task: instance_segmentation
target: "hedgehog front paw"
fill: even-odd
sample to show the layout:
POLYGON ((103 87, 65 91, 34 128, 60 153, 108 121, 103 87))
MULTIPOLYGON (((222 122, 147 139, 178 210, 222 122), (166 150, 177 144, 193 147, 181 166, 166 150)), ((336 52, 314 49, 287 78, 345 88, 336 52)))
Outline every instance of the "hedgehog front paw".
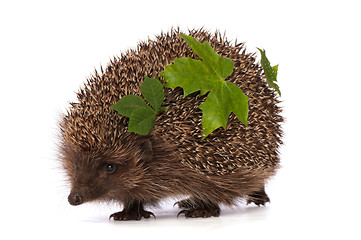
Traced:
POLYGON ((145 209, 140 209, 140 211, 130 211, 126 212, 124 209, 123 211, 114 213, 110 215, 109 219, 113 218, 115 221, 119 221, 136 220, 141 220, 142 216, 143 217, 147 219, 151 217, 149 216, 153 216, 155 219, 155 215, 151 212, 143 210, 145 209))
POLYGON ((128 207, 125 207, 123 211, 111 214, 109 218, 109 219, 113 218, 115 221, 132 220, 141 220, 142 217, 146 218, 150 218, 150 216, 153 216, 155 219, 155 215, 151 212, 145 211, 142 203, 138 201, 130 202, 130 203, 125 205, 128 207))
POLYGON ((184 214, 186 218, 196 218, 201 217, 206 218, 214 216, 215 217, 219 217, 220 213, 220 208, 218 207, 214 207, 216 208, 203 208, 189 209, 183 210, 178 213, 177 217, 179 217, 179 215, 184 214))

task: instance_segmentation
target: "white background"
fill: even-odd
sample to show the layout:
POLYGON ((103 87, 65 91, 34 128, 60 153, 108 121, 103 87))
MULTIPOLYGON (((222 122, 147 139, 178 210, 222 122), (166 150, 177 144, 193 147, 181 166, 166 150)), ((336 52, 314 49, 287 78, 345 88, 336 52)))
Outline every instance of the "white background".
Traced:
POLYGON ((26 237, 33 239, 151 239, 155 238, 174 239, 224 239, 228 238, 243 239, 361 239, 360 182, 360 137, 361 133, 360 120, 360 42, 360 7, 356 1, 194 1, 152 1, 0 1, 0 105, 1 170, 0 239, 22 239, 26 237), (87 78, 101 65, 106 66, 111 57, 133 47, 139 42, 178 25, 183 29, 203 27, 207 29, 225 31, 228 38, 246 42, 248 52, 255 52, 257 47, 265 48, 272 65, 279 64, 279 85, 282 92, 282 105, 286 119, 284 145, 281 149, 282 168, 266 189, 272 201, 267 207, 246 206, 241 204, 233 209, 225 209, 220 218, 194 219, 176 218, 177 209, 172 207, 172 201, 165 202, 162 209, 152 209, 158 218, 136 222, 118 222, 108 221, 109 214, 121 210, 115 206, 91 204, 73 207, 67 203, 68 188, 64 182, 56 160, 57 124, 60 114, 66 111, 69 102, 75 100, 75 93, 87 78))

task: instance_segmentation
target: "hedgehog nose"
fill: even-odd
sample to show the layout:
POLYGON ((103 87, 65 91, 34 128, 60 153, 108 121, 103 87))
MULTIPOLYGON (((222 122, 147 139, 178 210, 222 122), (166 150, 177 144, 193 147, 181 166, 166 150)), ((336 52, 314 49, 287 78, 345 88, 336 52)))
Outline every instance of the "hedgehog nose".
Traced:
POLYGON ((74 206, 79 205, 83 203, 83 200, 81 196, 77 193, 70 193, 68 197, 68 202, 72 205, 74 206))

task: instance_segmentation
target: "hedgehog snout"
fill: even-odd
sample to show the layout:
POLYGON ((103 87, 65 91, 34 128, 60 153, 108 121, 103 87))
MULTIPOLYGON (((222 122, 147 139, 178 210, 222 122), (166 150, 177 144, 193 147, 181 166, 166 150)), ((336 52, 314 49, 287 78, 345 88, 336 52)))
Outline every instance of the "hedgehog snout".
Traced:
POLYGON ((83 203, 83 199, 80 194, 75 192, 71 192, 68 197, 68 201, 70 204, 74 206, 79 205, 83 203))

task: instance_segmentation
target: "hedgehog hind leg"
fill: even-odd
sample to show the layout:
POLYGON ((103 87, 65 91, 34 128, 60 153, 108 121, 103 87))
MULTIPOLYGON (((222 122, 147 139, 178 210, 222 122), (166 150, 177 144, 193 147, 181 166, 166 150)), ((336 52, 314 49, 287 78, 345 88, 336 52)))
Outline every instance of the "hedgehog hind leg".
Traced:
POLYGON ((268 202, 270 202, 270 200, 267 194, 266 193, 264 188, 261 189, 261 190, 253 192, 253 193, 247 196, 247 205, 253 202, 253 203, 257 205, 257 206, 264 205, 268 202))
POLYGON ((206 218, 214 216, 214 217, 218 217, 220 214, 220 208, 218 204, 212 203, 209 202, 191 198, 188 198, 177 202, 173 205, 177 205, 181 208, 186 208, 178 213, 177 217, 179 217, 179 215, 184 214, 186 218, 196 218, 201 217, 206 218))

